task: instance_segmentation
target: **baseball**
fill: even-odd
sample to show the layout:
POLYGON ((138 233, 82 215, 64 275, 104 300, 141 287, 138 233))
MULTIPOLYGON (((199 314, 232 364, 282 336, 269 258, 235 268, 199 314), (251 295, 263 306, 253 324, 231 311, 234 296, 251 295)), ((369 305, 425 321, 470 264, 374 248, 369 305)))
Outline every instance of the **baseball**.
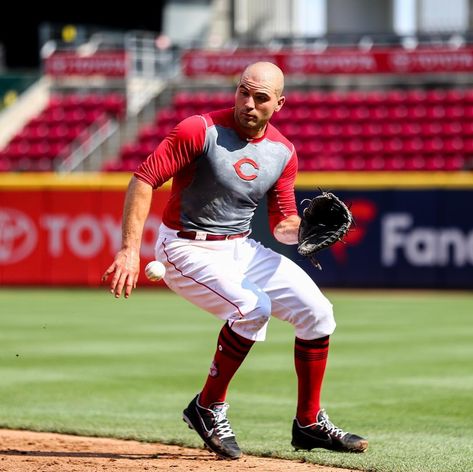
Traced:
POLYGON ((165 266, 160 262, 155 260, 148 263, 145 268, 145 273, 147 277, 150 281, 157 281, 161 280, 164 276, 165 274, 165 266))

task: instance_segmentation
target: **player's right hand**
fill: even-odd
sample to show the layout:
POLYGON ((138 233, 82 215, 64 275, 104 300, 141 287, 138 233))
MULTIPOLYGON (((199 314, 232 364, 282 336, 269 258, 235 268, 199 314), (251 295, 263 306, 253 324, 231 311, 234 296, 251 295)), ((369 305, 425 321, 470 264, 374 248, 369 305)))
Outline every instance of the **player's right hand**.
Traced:
POLYGON ((127 248, 120 250, 115 257, 114 261, 107 269, 102 276, 102 282, 105 282, 113 274, 110 284, 110 292, 117 298, 119 298, 123 292, 125 299, 129 297, 136 286, 139 274, 140 265, 139 250, 127 248))

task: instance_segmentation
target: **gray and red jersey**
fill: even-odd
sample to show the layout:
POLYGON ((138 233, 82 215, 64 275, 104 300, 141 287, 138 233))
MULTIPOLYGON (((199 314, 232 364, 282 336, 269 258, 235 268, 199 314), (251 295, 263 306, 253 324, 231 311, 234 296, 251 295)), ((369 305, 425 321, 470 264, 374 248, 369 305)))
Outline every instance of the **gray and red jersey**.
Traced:
POLYGON ((297 214, 294 191, 294 186, 297 170, 297 155, 293 145, 273 126, 269 123, 263 137, 256 139, 248 139, 238 134, 232 108, 189 117, 177 125, 135 172, 137 178, 149 184, 156 189, 173 176, 171 195, 163 215, 164 225, 176 230, 189 230, 220 234, 233 234, 249 230, 253 214, 259 201, 267 194, 268 198, 268 209, 271 231, 281 221, 291 215, 297 214))

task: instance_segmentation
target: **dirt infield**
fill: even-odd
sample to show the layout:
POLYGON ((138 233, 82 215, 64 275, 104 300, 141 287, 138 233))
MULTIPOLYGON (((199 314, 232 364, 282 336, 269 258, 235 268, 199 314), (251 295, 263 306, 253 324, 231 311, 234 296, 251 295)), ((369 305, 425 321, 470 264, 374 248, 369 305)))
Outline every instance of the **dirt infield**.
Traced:
POLYGON ((74 472, 107 471, 141 472, 145 471, 228 472, 235 470, 241 471, 286 472, 350 472, 346 469, 324 467, 302 462, 245 456, 237 462, 217 460, 214 455, 203 450, 164 445, 103 438, 92 438, 57 434, 20 431, 0 430, 0 472, 74 472))

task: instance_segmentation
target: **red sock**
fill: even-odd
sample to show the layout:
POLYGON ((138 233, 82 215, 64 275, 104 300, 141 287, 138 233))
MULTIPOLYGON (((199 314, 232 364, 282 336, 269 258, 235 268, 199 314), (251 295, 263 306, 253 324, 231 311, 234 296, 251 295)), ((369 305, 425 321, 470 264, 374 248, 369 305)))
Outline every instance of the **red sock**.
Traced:
POLYGON ((232 331, 227 322, 221 330, 218 339, 217 348, 206 383, 200 395, 199 400, 200 405, 207 408, 214 402, 222 402, 225 400, 228 386, 232 378, 242 363, 254 343, 254 341, 245 338, 232 331))
POLYGON ((326 366, 329 347, 329 335, 322 338, 311 340, 303 340, 296 337, 295 342, 295 365, 298 381, 298 400, 296 417, 302 426, 306 426, 315 422, 317 413, 320 409, 320 403, 321 389, 326 366))

